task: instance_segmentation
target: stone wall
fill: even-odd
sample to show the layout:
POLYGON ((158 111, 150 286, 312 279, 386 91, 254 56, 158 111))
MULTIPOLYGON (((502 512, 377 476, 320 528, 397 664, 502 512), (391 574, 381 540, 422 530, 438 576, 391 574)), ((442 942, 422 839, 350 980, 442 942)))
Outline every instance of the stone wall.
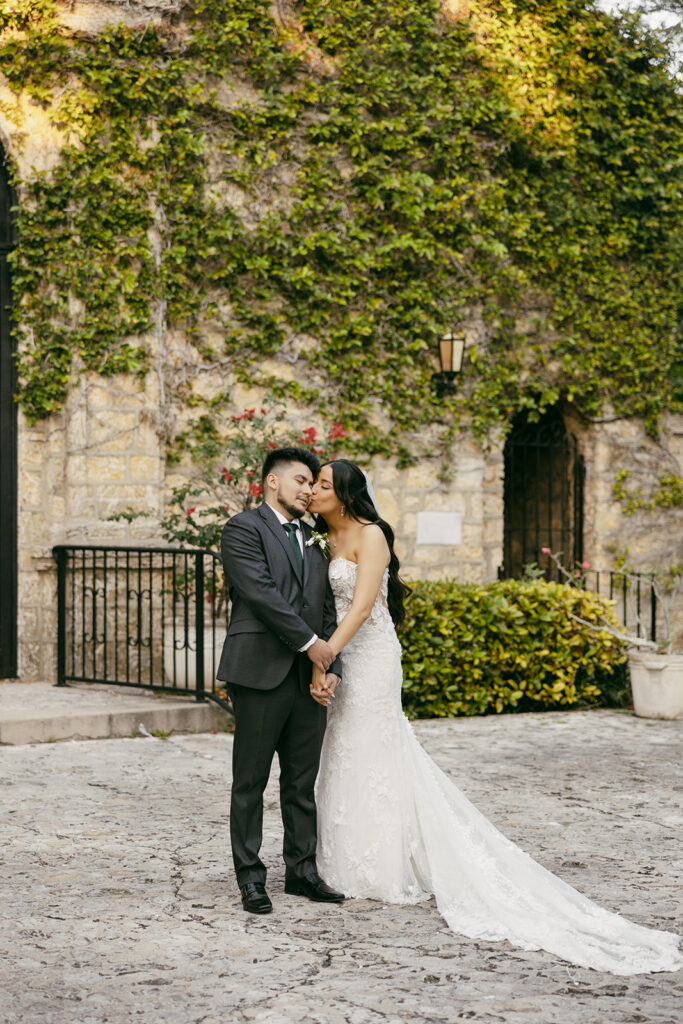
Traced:
POLYGON ((372 470, 380 513, 394 526, 397 537, 397 549, 405 578, 433 579, 453 577, 459 580, 483 581, 495 578, 502 559, 503 505, 503 462, 500 448, 487 455, 469 439, 459 446, 453 458, 453 480, 448 484, 438 480, 438 464, 427 461, 406 470, 400 470, 389 463, 376 463, 372 470), (456 513, 462 521, 462 542, 457 544, 444 542, 437 544, 418 543, 418 516, 424 512, 456 513))
POLYGON ((118 378, 107 381, 84 380, 70 395, 63 414, 30 427, 20 416, 18 451, 19 480, 18 593, 19 676, 23 679, 56 679, 56 621, 57 615, 56 570, 51 548, 58 543, 91 544, 142 543, 158 542, 160 537, 148 520, 142 520, 130 526, 107 521, 114 512, 131 507, 143 508, 158 516, 163 505, 164 463, 162 447, 154 427, 155 380, 151 377, 145 386, 140 381, 118 378))
MULTIPOLYGON (((152 370, 145 381, 120 377, 106 380, 84 377, 72 388, 64 412, 32 427, 19 418, 19 672, 22 679, 56 679, 56 574, 51 548, 58 543, 135 544, 159 542, 158 523, 172 484, 178 481, 179 469, 168 470, 164 457, 164 437, 174 429, 169 396, 178 375, 194 357, 182 338, 170 337, 161 323, 152 370), (152 517, 129 524, 110 522, 107 517, 131 507, 148 511, 152 517)), ((503 443, 494 437, 486 450, 465 436, 455 448, 449 481, 441 481, 436 459, 402 471, 392 462, 377 459, 372 469, 380 510, 395 528, 405 578, 454 577, 458 580, 494 580, 502 560, 503 508, 503 443), (418 522, 425 511, 460 516, 462 539, 444 536, 446 543, 418 543, 418 522)), ((628 561, 639 570, 683 561, 683 509, 666 509, 626 516, 613 494, 614 476, 619 468, 631 468, 638 485, 650 491, 665 470, 680 474, 683 461, 683 416, 666 418, 659 441, 648 438, 641 423, 607 417, 592 424, 570 414, 567 421, 586 460, 584 557, 594 565, 606 569, 628 549, 628 561)), ((45 111, 12 95, 0 82, 0 141, 23 175, 52 167, 63 140, 45 111)), ((179 10, 183 0, 111 0, 103 2, 63 4, 63 19, 71 27, 85 32, 98 30, 106 20, 123 20, 133 23, 179 10)), ((296 375, 296 349, 292 347, 276 366, 279 376, 296 375)), ((205 373, 207 395, 230 386, 230 379, 205 373)), ((676 632, 683 644, 683 610, 678 605, 676 632)), ((244 407, 248 396, 234 393, 236 409, 244 407)))
MULTIPOLYGON (((71 392, 64 413, 32 428, 22 421, 19 438, 19 627, 21 679, 56 679, 56 571, 52 553, 53 544, 155 544, 161 542, 158 525, 171 486, 179 481, 179 467, 168 470, 157 426, 162 413, 157 379, 152 373, 146 383, 125 378, 85 379, 71 392), (147 511, 152 518, 114 524, 107 517, 129 508, 147 511)), ((466 438, 456 448, 450 482, 440 481, 436 461, 401 470, 388 460, 376 460, 371 470, 381 512, 395 528, 403 574, 407 579, 453 577, 464 582, 494 580, 502 560, 503 506, 503 460, 500 442, 487 451, 466 438), (461 543, 418 544, 418 517, 425 512, 456 513, 462 518, 461 543)), ((626 516, 612 493, 617 468, 636 467, 641 481, 652 486, 672 459, 683 459, 683 417, 669 417, 660 443, 647 438, 641 424, 616 420, 592 425, 570 422, 586 460, 584 557, 595 567, 608 568, 628 550, 629 564, 641 571, 683 560, 683 511, 675 508, 626 516)), ((683 641, 683 608, 675 605, 675 631, 679 644, 683 641)))
MULTIPOLYGON (((629 470, 628 491, 641 493, 645 501, 656 492, 660 478, 665 474, 683 476, 683 416, 670 414, 662 417, 657 439, 648 436, 642 422, 605 416, 604 421, 591 424, 572 424, 586 459, 585 526, 584 550, 588 559, 596 566, 611 567, 624 561, 633 570, 644 572, 656 571, 662 576, 663 588, 667 587, 667 571, 670 567, 683 564, 683 508, 674 506, 669 508, 637 509, 629 515, 625 503, 614 499, 615 474, 624 469, 629 470)), ((676 649, 683 650, 683 593, 680 588, 671 598, 672 631, 676 649)), ((660 637, 665 623, 660 615, 660 637)))

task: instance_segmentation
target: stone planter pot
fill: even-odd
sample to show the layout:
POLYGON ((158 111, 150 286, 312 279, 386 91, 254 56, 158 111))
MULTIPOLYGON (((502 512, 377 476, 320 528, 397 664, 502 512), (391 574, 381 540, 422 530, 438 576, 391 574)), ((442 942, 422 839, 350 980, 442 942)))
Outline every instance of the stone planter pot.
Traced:
MULTIPOLYGON (((163 652, 163 665, 167 683, 175 688, 194 690, 196 686, 196 631, 194 626, 188 626, 186 637, 184 626, 176 626, 174 639, 173 625, 171 624, 164 629, 163 652)), ((211 629, 204 629, 204 689, 213 689, 214 681, 226 635, 226 629, 217 625, 214 634, 211 629), (215 657, 212 659, 212 642, 215 657)))
POLYGON ((641 717, 661 719, 674 719, 683 718, 683 655, 629 652, 629 665, 635 714, 641 717))

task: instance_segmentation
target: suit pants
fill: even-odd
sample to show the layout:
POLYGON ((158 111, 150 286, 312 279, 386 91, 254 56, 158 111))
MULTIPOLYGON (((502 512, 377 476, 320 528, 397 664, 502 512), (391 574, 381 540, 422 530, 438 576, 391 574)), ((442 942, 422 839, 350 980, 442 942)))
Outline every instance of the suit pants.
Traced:
POLYGON ((259 856, 262 840, 263 794, 269 778, 273 757, 277 751, 280 767, 280 802, 284 831, 283 856, 288 877, 302 876, 316 869, 317 819, 314 792, 326 722, 326 709, 314 701, 309 693, 310 663, 306 655, 298 655, 281 685, 266 691, 228 683, 227 688, 235 712, 230 827, 233 858, 238 885, 266 881, 266 868, 259 856))

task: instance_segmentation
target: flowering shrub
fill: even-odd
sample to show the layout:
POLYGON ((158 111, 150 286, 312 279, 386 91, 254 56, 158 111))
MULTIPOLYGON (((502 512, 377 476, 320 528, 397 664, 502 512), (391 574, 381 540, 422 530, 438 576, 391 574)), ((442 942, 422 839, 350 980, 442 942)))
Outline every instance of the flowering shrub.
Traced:
MULTIPOLYGON (((272 408, 248 408, 224 425, 212 417, 204 416, 199 424, 200 442, 193 447, 186 445, 198 472, 173 490, 161 526, 163 539, 178 545, 217 551, 225 522, 233 515, 254 506, 262 499, 261 468, 268 451, 290 446, 308 449, 323 461, 333 459, 347 432, 335 422, 322 439, 314 426, 298 430, 287 421, 284 407, 275 403, 272 408)), ((226 605, 222 569, 217 563, 205 573, 206 602, 219 617, 226 605)), ((183 606, 187 606, 194 594, 194 569, 190 567, 187 572, 174 575, 170 589, 183 606)), ((112 520, 128 520, 151 516, 148 511, 131 509, 113 516, 112 520)))
POLYGON ((284 406, 276 404, 269 408, 247 408, 239 415, 232 415, 224 431, 214 419, 202 417, 200 442, 192 451, 192 459, 198 470, 197 474, 174 489, 161 524, 163 537, 168 541, 183 545, 213 550, 219 549, 222 529, 228 517, 257 505, 262 498, 261 468, 268 451, 281 447, 293 446, 307 449, 324 461, 334 458, 346 433, 339 423, 334 423, 325 436, 321 437, 314 426, 298 429, 288 423, 284 406))

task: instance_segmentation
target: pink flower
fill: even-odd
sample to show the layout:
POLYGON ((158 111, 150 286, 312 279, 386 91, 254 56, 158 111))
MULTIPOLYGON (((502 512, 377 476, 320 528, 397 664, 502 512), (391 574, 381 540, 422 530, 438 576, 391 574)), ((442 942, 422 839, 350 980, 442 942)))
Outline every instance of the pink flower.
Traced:
POLYGON ((541 553, 546 554, 551 554, 551 549, 548 547, 544 547, 542 548, 541 549, 541 553))
POLYGON ((590 568, 590 563, 586 561, 584 561, 580 563, 580 565, 581 569, 586 570, 590 568))

